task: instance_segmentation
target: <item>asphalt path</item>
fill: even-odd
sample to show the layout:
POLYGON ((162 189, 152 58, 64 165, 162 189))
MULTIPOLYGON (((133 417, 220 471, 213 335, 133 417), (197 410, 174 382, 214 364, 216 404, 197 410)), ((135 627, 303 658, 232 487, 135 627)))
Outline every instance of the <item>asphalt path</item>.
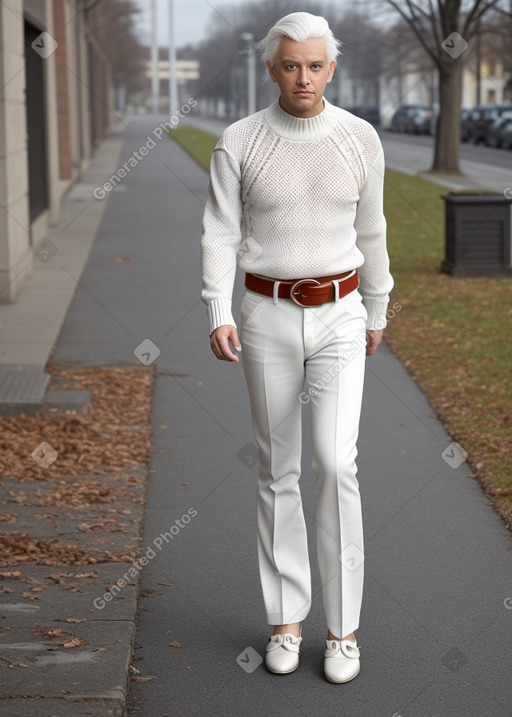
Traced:
MULTIPOLYGON (((499 149, 488 147, 482 144, 476 145, 472 143, 460 143, 460 156, 462 160, 493 165, 498 168, 499 167, 509 170, 512 175, 512 151, 505 149, 499 149)), ((408 147, 418 146, 427 148, 433 152, 435 138, 427 135, 416 135, 386 131, 380 131, 381 138, 384 142, 389 141, 398 141, 408 147)))
MULTIPOLYGON (((261 663, 268 635, 258 578, 255 527, 255 487, 257 470, 247 394, 241 366, 216 361, 209 349, 205 308, 200 299, 199 239, 208 175, 172 140, 159 142, 113 193, 56 346, 54 357, 94 364, 127 362, 145 341, 156 369, 152 422, 152 452, 142 548, 150 557, 143 573, 133 665, 147 681, 131 683, 129 712, 144 717, 171 715, 231 716, 344 714, 359 717, 511 716, 510 639, 512 620, 511 542, 503 524, 487 503, 467 464, 407 371, 384 345, 368 360, 358 459, 365 528, 365 588, 361 625, 357 634, 363 656, 360 676, 346 685, 327 684, 322 675, 325 626, 315 548, 316 489, 310 467, 309 414, 306 406, 302 485, 312 564, 314 603, 304 626, 300 668, 289 676, 270 675, 261 663), (112 262, 118 256, 131 261, 112 262)), ((159 118, 129 117, 122 163, 145 143, 159 118)), ((238 279, 234 305, 239 306, 242 285, 238 279)))
POLYGON ((509 150, 492 148, 461 143, 460 148, 460 169, 463 176, 442 177, 438 175, 434 176, 424 173, 429 171, 432 164, 435 139, 433 137, 381 132, 381 136, 387 167, 412 174, 416 174, 456 189, 491 190, 501 195, 505 192, 508 197, 512 189, 512 154, 509 150))

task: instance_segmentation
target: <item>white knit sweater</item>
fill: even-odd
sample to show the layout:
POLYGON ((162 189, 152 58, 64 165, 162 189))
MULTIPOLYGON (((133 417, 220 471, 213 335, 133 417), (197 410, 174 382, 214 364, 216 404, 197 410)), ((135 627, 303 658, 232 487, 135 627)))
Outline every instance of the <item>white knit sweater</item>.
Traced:
POLYGON ((380 138, 369 123, 331 104, 324 98, 324 111, 311 118, 298 118, 284 111, 277 100, 269 107, 232 124, 224 132, 213 151, 210 167, 210 180, 204 213, 201 243, 203 287, 201 296, 207 307, 210 333, 220 325, 229 324, 236 326, 231 309, 233 287, 237 263, 241 270, 283 280, 330 275, 358 268, 360 289, 368 314, 367 329, 383 328, 386 323, 386 311, 393 280, 389 272, 389 262, 386 246, 386 222, 383 213, 383 190, 384 158, 380 138))

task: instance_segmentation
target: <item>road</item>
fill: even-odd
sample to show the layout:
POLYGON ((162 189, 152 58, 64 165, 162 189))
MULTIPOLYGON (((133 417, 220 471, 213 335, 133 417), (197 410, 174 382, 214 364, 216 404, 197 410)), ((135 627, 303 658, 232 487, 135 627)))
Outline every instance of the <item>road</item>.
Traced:
MULTIPOLYGON (((507 170, 512 174, 512 150, 498 149, 467 143, 460 143, 460 154, 461 160, 490 165, 507 170)), ((418 146, 427 149, 432 153, 434 145, 434 137, 422 135, 412 135, 400 133, 400 134, 387 131, 381 131, 380 134, 383 141, 388 144, 393 141, 399 142, 407 148, 418 146)))
MULTIPOLYGON (((458 189, 477 188, 492 190, 500 194, 512 186, 512 152, 508 150, 491 148, 461 143, 460 148, 460 166, 465 178, 454 177, 446 178, 436 177, 435 181, 446 184, 458 189)), ((429 136, 408 135, 382 131, 380 133, 386 158, 386 165, 391 168, 413 174, 421 174, 429 169, 432 161, 434 144, 434 138, 429 136)), ((430 178, 427 174, 422 176, 430 178)))

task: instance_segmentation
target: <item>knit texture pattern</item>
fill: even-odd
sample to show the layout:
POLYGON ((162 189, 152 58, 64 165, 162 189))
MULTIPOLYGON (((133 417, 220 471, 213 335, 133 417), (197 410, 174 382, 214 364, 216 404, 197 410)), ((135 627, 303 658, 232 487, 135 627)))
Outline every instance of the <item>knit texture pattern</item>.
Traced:
POLYGON ((207 307, 210 333, 221 324, 236 325, 230 308, 237 264, 242 271, 284 280, 330 275, 358 268, 360 289, 368 314, 367 329, 384 329, 390 290, 393 286, 386 246, 386 222, 383 212, 384 156, 379 136, 369 123, 331 104, 324 97, 324 111, 312 118, 297 118, 284 111, 277 100, 271 106, 229 126, 218 141, 211 158, 209 187, 203 218, 201 245, 203 286, 201 296, 207 307))

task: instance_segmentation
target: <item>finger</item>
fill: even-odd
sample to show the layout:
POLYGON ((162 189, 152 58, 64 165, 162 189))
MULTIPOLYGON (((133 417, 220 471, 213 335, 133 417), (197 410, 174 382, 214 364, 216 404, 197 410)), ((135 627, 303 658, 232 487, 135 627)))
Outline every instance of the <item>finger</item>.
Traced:
POLYGON ((366 355, 370 355, 374 354, 379 345, 382 338, 382 333, 376 333, 378 334, 367 333, 367 346, 366 355))
POLYGON ((218 340, 218 347, 220 354, 220 358, 231 361, 235 362, 239 362, 239 358, 231 351, 227 337, 219 337, 218 340))
POLYGON ((368 331, 366 335, 367 339, 366 350, 366 354, 367 356, 372 355, 372 354, 374 350, 374 336, 369 332, 368 331))
POLYGON ((220 339, 221 350, 224 356, 229 360, 235 362, 239 362, 239 358, 232 351, 229 344, 228 337, 220 339))
POLYGON ((229 360, 224 355, 221 348, 218 343, 219 342, 215 340, 211 342, 211 347, 214 354, 218 360, 229 360))
POLYGON ((236 331, 235 330, 233 334, 231 337, 231 341, 234 347, 237 351, 241 351, 242 349, 240 341, 238 335, 236 331))
POLYGON ((224 356, 220 346, 219 343, 218 337, 214 335, 212 335, 210 343, 211 348, 213 352, 217 359, 222 360, 227 360, 224 356))
POLYGON ((211 342, 211 347, 212 351, 217 359, 222 360, 226 360, 222 354, 217 344, 213 339, 211 342))

